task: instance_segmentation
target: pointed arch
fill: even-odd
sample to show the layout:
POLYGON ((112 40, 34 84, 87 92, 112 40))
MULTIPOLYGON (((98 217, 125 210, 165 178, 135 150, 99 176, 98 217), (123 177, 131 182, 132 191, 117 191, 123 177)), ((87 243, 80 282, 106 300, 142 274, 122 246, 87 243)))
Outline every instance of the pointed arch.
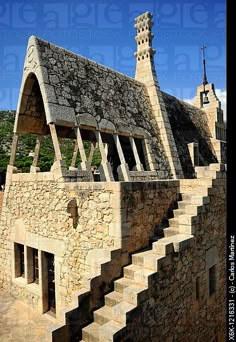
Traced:
POLYGON ((46 120, 45 107, 42 94, 38 80, 36 76, 32 71, 27 76, 27 77, 23 85, 23 89, 20 94, 18 107, 17 114, 14 131, 17 133, 36 134, 46 135, 50 133, 46 120))

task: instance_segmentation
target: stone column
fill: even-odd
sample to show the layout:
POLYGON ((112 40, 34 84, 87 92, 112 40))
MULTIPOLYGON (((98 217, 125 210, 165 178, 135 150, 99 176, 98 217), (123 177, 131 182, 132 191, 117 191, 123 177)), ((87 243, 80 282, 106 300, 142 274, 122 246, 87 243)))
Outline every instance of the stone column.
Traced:
POLYGON ((194 143, 189 143, 188 146, 190 156, 192 163, 193 166, 199 166, 199 148, 198 143, 196 143, 192 142, 194 143))
POLYGON ((18 143, 18 134, 16 133, 14 133, 13 138, 12 146, 11 150, 11 154, 10 158, 9 165, 14 166, 16 154, 16 151, 18 143))
POLYGON ((74 147, 73 154, 73 155, 70 168, 74 168, 76 167, 76 163, 78 152, 78 145, 76 140, 74 147))
POLYGON ((56 130, 56 127, 54 123, 50 123, 49 126, 50 130, 53 143, 55 153, 55 157, 56 161, 60 161, 62 160, 62 156, 61 154, 59 142, 56 130))
POLYGON ((92 143, 91 144, 90 152, 89 156, 88 161, 91 166, 92 162, 92 161, 94 153, 96 146, 96 144, 92 143))
POLYGON ((30 172, 32 173, 41 171, 40 170, 40 169, 41 168, 37 167, 39 156, 40 149, 41 145, 42 136, 40 135, 38 135, 36 139, 36 144, 34 153, 34 157, 33 162, 30 168, 30 172))
POLYGON ((136 166, 136 170, 139 171, 143 171, 144 169, 139 157, 139 156, 136 145, 135 141, 133 137, 129 137, 129 139, 133 153, 135 158, 136 166))
POLYGON ((145 160, 146 164, 147 170, 151 171, 155 171, 157 168, 157 166, 154 155, 153 156, 152 150, 149 143, 148 139, 144 138, 146 139, 142 140, 142 144, 144 155, 145 160))
POLYGON ((129 173, 129 169, 128 165, 125 160, 125 158, 123 152, 118 134, 114 134, 113 136, 114 140, 117 150, 121 164, 120 165, 118 168, 118 170, 119 180, 128 181, 130 181, 129 173))
POLYGON ((99 149, 101 154, 102 160, 101 164, 99 168, 100 172, 100 179, 103 181, 114 181, 114 179, 110 163, 107 160, 107 156, 105 151, 104 146, 102 139, 101 134, 99 131, 95 131, 95 135, 97 140, 99 149))
POLYGON ((86 154, 85 152, 83 143, 81 135, 80 128, 78 127, 76 127, 76 131, 77 143, 80 154, 81 160, 80 166, 81 170, 88 171, 88 164, 86 154))

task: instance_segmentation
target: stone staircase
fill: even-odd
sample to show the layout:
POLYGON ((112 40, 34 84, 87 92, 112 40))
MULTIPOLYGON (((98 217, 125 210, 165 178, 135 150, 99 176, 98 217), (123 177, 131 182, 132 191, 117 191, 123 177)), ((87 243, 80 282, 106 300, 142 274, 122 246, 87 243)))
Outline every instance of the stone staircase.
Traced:
POLYGON ((72 341, 80 341, 82 336, 81 333, 82 327, 89 324, 93 319, 93 311, 104 305, 104 298, 105 294, 111 291, 114 279, 115 279, 121 276, 123 266, 128 264, 129 256, 127 252, 123 253, 121 249, 94 249, 88 254, 87 261, 91 271, 84 276, 81 284, 83 287, 73 293, 71 305, 61 309, 59 313, 59 316, 53 325, 48 329, 51 335, 53 341, 59 342, 72 341))
POLYGON ((164 237, 152 243, 152 249, 133 254, 131 264, 123 268, 123 277, 114 281, 114 290, 105 296, 105 305, 93 313, 93 322, 82 329, 82 341, 91 342, 99 341, 103 342, 114 341, 121 341, 125 331, 127 321, 138 306, 152 297, 150 288, 154 283, 158 281, 158 270, 168 265, 170 256, 174 253, 182 252, 190 247, 194 242, 194 233, 199 223, 199 213, 207 212, 207 206, 210 202, 209 194, 217 178, 225 178, 223 166, 219 164, 212 164, 207 167, 196 167, 197 179, 186 179, 180 180, 180 188, 181 198, 177 203, 178 207, 173 210, 173 218, 169 218, 169 227, 163 228, 164 237))

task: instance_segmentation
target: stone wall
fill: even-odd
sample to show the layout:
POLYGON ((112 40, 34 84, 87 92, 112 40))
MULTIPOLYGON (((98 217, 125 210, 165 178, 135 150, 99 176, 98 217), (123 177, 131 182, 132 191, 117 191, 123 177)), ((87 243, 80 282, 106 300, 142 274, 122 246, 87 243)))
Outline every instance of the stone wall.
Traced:
POLYGON ((149 293, 152 294, 150 299, 140 304, 138 308, 129 313, 127 319, 127 328, 119 336, 115 341, 125 341, 129 340, 142 341, 212 341, 213 339, 219 341, 225 341, 226 314, 225 309, 225 303, 226 271, 225 267, 226 253, 225 212, 225 179, 215 179, 213 188, 209 190, 209 203, 204 206, 204 208, 198 216, 199 220, 195 227, 195 240, 192 247, 177 253, 166 256, 165 260, 160 266, 155 278, 150 278, 150 284, 149 293), (209 293, 209 268, 216 262, 216 292, 210 296, 209 293), (199 286, 198 291, 196 283, 198 281, 199 286))
POLYGON ((165 181, 130 183, 126 182, 86 183, 58 183, 54 181, 51 173, 39 173, 35 174, 13 174, 6 199, 6 204, 0 219, 1 234, 0 279, 0 287, 10 291, 18 298, 27 302, 42 312, 40 288, 33 284, 26 284, 24 279, 14 278, 12 271, 14 267, 13 243, 19 243, 31 248, 35 248, 41 251, 55 254, 56 273, 57 307, 61 308, 70 303, 73 292, 83 287, 83 278, 91 274, 91 260, 87 257, 92 250, 112 250, 122 248, 122 252, 133 252, 148 245, 150 237, 154 235, 155 225, 159 224, 164 214, 172 202, 176 199, 178 190, 178 181, 165 181), (71 210, 71 203, 75 203, 76 215, 71 210))
POLYGON ((199 165, 208 165, 217 161, 213 146, 211 142, 211 133, 208 126, 207 116, 205 112, 189 104, 179 100, 174 97, 162 92, 163 99, 165 104, 174 137, 185 178, 194 177, 194 171, 187 144, 193 142, 198 143, 199 149, 199 165))
POLYGON ((171 181, 163 181, 147 182, 121 183, 121 202, 122 234, 122 248, 130 253, 147 246, 150 240, 155 234, 156 228, 161 222, 164 216, 173 203, 177 198, 179 191, 179 182, 175 180, 171 181))
POLYGON ((0 213, 1 215, 2 204, 3 200, 4 192, 0 191, 0 213))

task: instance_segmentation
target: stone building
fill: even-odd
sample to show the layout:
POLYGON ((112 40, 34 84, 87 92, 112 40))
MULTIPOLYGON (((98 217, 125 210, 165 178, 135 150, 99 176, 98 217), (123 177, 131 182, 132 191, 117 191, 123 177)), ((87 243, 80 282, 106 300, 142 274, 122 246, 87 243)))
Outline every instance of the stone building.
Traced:
POLYGON ((194 107, 161 91, 154 65, 154 50, 152 46, 152 15, 148 12, 136 17, 137 43, 135 80, 34 36, 29 38, 15 122, 13 141, 0 220, 0 286, 45 316, 51 315, 47 341, 225 341, 225 164, 225 126, 220 102, 216 96, 213 83, 198 87, 194 107), (33 161, 29 173, 20 173, 15 166, 17 146, 22 134, 33 134, 37 136, 33 161), (55 154, 54 162, 48 172, 41 172, 38 163, 41 143, 45 136, 51 137, 55 154), (66 166, 60 147, 62 139, 70 139, 75 145, 70 167, 66 166), (95 148, 100 150, 101 162, 97 179, 91 170, 91 161, 95 148), (90 156, 85 155, 84 141, 90 142, 90 156), (210 103, 206 105, 204 99, 206 94, 210 103), (82 162, 76 164, 78 153, 82 162))

